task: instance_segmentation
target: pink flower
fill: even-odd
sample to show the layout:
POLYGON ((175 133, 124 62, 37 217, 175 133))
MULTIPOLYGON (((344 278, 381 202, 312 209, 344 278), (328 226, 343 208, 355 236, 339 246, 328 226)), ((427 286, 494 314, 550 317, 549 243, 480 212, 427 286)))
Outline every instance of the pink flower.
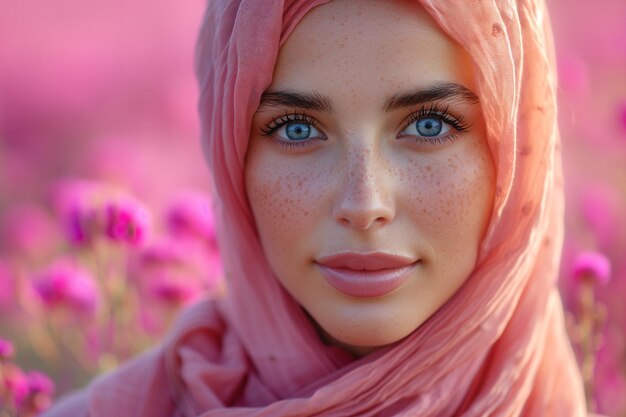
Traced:
POLYGON ((96 208, 76 205, 69 210, 67 218, 67 231, 71 242, 77 244, 82 244, 90 242, 97 236, 101 234, 104 227, 100 214, 96 208))
POLYGON ((27 379, 25 375, 21 369, 13 364, 4 364, 2 371, 2 380, 0 380, 0 387, 4 386, 9 395, 9 397, 13 404, 18 408, 20 408, 29 395, 29 387, 27 379))
POLYGON ((87 244, 98 238, 105 237, 115 242, 121 242, 136 245, 143 243, 146 237, 149 226, 149 213, 146 207, 123 191, 106 183, 79 181, 66 181, 57 188, 56 199, 58 210, 65 222, 67 234, 70 241, 75 244, 87 244))
POLYGON ((165 217, 168 230, 173 236, 188 236, 203 239, 210 243, 214 243, 215 239, 215 230, 213 213, 212 213, 210 200, 205 193, 194 191, 189 191, 180 194, 171 201, 166 211, 165 217))
POLYGON ((0 338, 0 360, 5 359, 9 359, 13 357, 14 353, 14 347, 12 343, 7 340, 0 338))
POLYGON ((53 394, 55 389, 54 384, 50 378, 46 375, 40 372, 33 371, 26 373, 26 377, 28 384, 30 393, 41 393, 49 395, 53 394))
POLYGON ((57 261, 40 274, 35 280, 33 284, 35 290, 45 305, 50 308, 64 307, 76 312, 83 313, 93 313, 97 308, 99 301, 99 291, 96 283, 91 274, 75 265, 74 261, 67 259, 62 259, 57 261))
POLYGON ((133 245, 138 245, 144 242, 148 231, 149 219, 148 210, 142 205, 134 200, 128 198, 108 203, 106 209, 106 231, 109 238, 115 241, 121 241, 133 245))
POLYGON ((590 278, 594 279, 597 283, 605 284, 609 282, 611 277, 611 265, 609 259, 604 255, 597 252, 588 251, 579 253, 574 260, 573 273, 574 278, 579 279, 590 278))
POLYGON ((58 183, 54 191, 54 202, 58 212, 64 223, 67 236, 70 242, 77 245, 89 244, 95 239, 105 234, 105 217, 102 208, 102 202, 115 192, 110 187, 100 183, 77 180, 68 180, 58 183))

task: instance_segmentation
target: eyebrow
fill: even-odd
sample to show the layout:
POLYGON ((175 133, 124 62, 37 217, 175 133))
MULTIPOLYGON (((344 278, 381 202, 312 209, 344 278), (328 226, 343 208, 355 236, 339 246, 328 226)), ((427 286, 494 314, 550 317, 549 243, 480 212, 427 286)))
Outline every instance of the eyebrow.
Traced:
POLYGON ((386 101, 383 107, 384 111, 389 112, 404 108, 444 99, 454 99, 464 101, 474 105, 479 102, 478 97, 470 90, 460 84, 452 82, 435 84, 430 87, 392 96, 386 101))
MULTIPOLYGON (((383 106, 383 110, 387 112, 445 99, 455 99, 467 102, 471 104, 475 104, 479 102, 478 97, 470 90, 460 84, 452 82, 438 83, 426 88, 422 88, 404 93, 394 95, 388 98, 383 106)), ((294 107, 309 110, 314 110, 329 113, 333 111, 332 101, 328 98, 316 92, 307 93, 276 89, 278 90, 267 90, 262 94, 260 106, 281 106, 294 107)))
POLYGON ((332 104, 330 99, 316 92, 308 93, 295 92, 287 90, 266 90, 261 97, 261 106, 282 106, 295 107, 310 110, 315 110, 328 113, 332 113, 332 104))

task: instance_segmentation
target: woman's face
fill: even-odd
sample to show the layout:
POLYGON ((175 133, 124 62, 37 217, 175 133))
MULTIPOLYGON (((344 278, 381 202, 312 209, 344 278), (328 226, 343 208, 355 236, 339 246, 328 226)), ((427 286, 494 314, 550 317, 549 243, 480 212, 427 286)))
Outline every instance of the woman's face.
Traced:
POLYGON ((474 270, 479 245, 491 211, 495 179, 480 104, 473 92, 476 88, 469 55, 446 35, 421 7, 409 1, 341 0, 316 7, 306 15, 280 49, 271 86, 266 91, 253 119, 245 173, 247 192, 267 259, 282 285, 313 318, 325 340, 345 347, 358 355, 397 341, 412 333, 453 295, 474 270))

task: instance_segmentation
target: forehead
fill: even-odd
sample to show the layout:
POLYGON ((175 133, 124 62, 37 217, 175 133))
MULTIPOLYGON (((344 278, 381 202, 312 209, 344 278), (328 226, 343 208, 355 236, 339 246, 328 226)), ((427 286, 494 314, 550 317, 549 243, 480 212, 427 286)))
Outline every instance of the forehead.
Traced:
POLYGON ((467 52, 444 33, 426 11, 416 2, 400 0, 335 0, 312 9, 299 23, 280 49, 274 72, 272 87, 292 89, 312 89, 324 94, 353 89, 354 93, 375 96, 379 93, 402 90, 408 85, 412 87, 426 86, 437 82, 456 81, 471 89, 473 85, 471 60, 467 52))

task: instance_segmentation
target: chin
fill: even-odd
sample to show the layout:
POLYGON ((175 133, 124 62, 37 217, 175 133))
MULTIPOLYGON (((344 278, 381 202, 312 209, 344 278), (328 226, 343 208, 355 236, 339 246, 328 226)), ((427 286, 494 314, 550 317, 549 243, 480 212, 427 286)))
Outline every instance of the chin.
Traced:
POLYGON ((373 314, 370 310, 369 314, 329 315, 328 320, 320 317, 321 320, 316 320, 324 337, 328 342, 339 345, 360 356, 393 343, 400 341, 412 333, 424 321, 410 320, 402 319, 393 314, 373 314))

